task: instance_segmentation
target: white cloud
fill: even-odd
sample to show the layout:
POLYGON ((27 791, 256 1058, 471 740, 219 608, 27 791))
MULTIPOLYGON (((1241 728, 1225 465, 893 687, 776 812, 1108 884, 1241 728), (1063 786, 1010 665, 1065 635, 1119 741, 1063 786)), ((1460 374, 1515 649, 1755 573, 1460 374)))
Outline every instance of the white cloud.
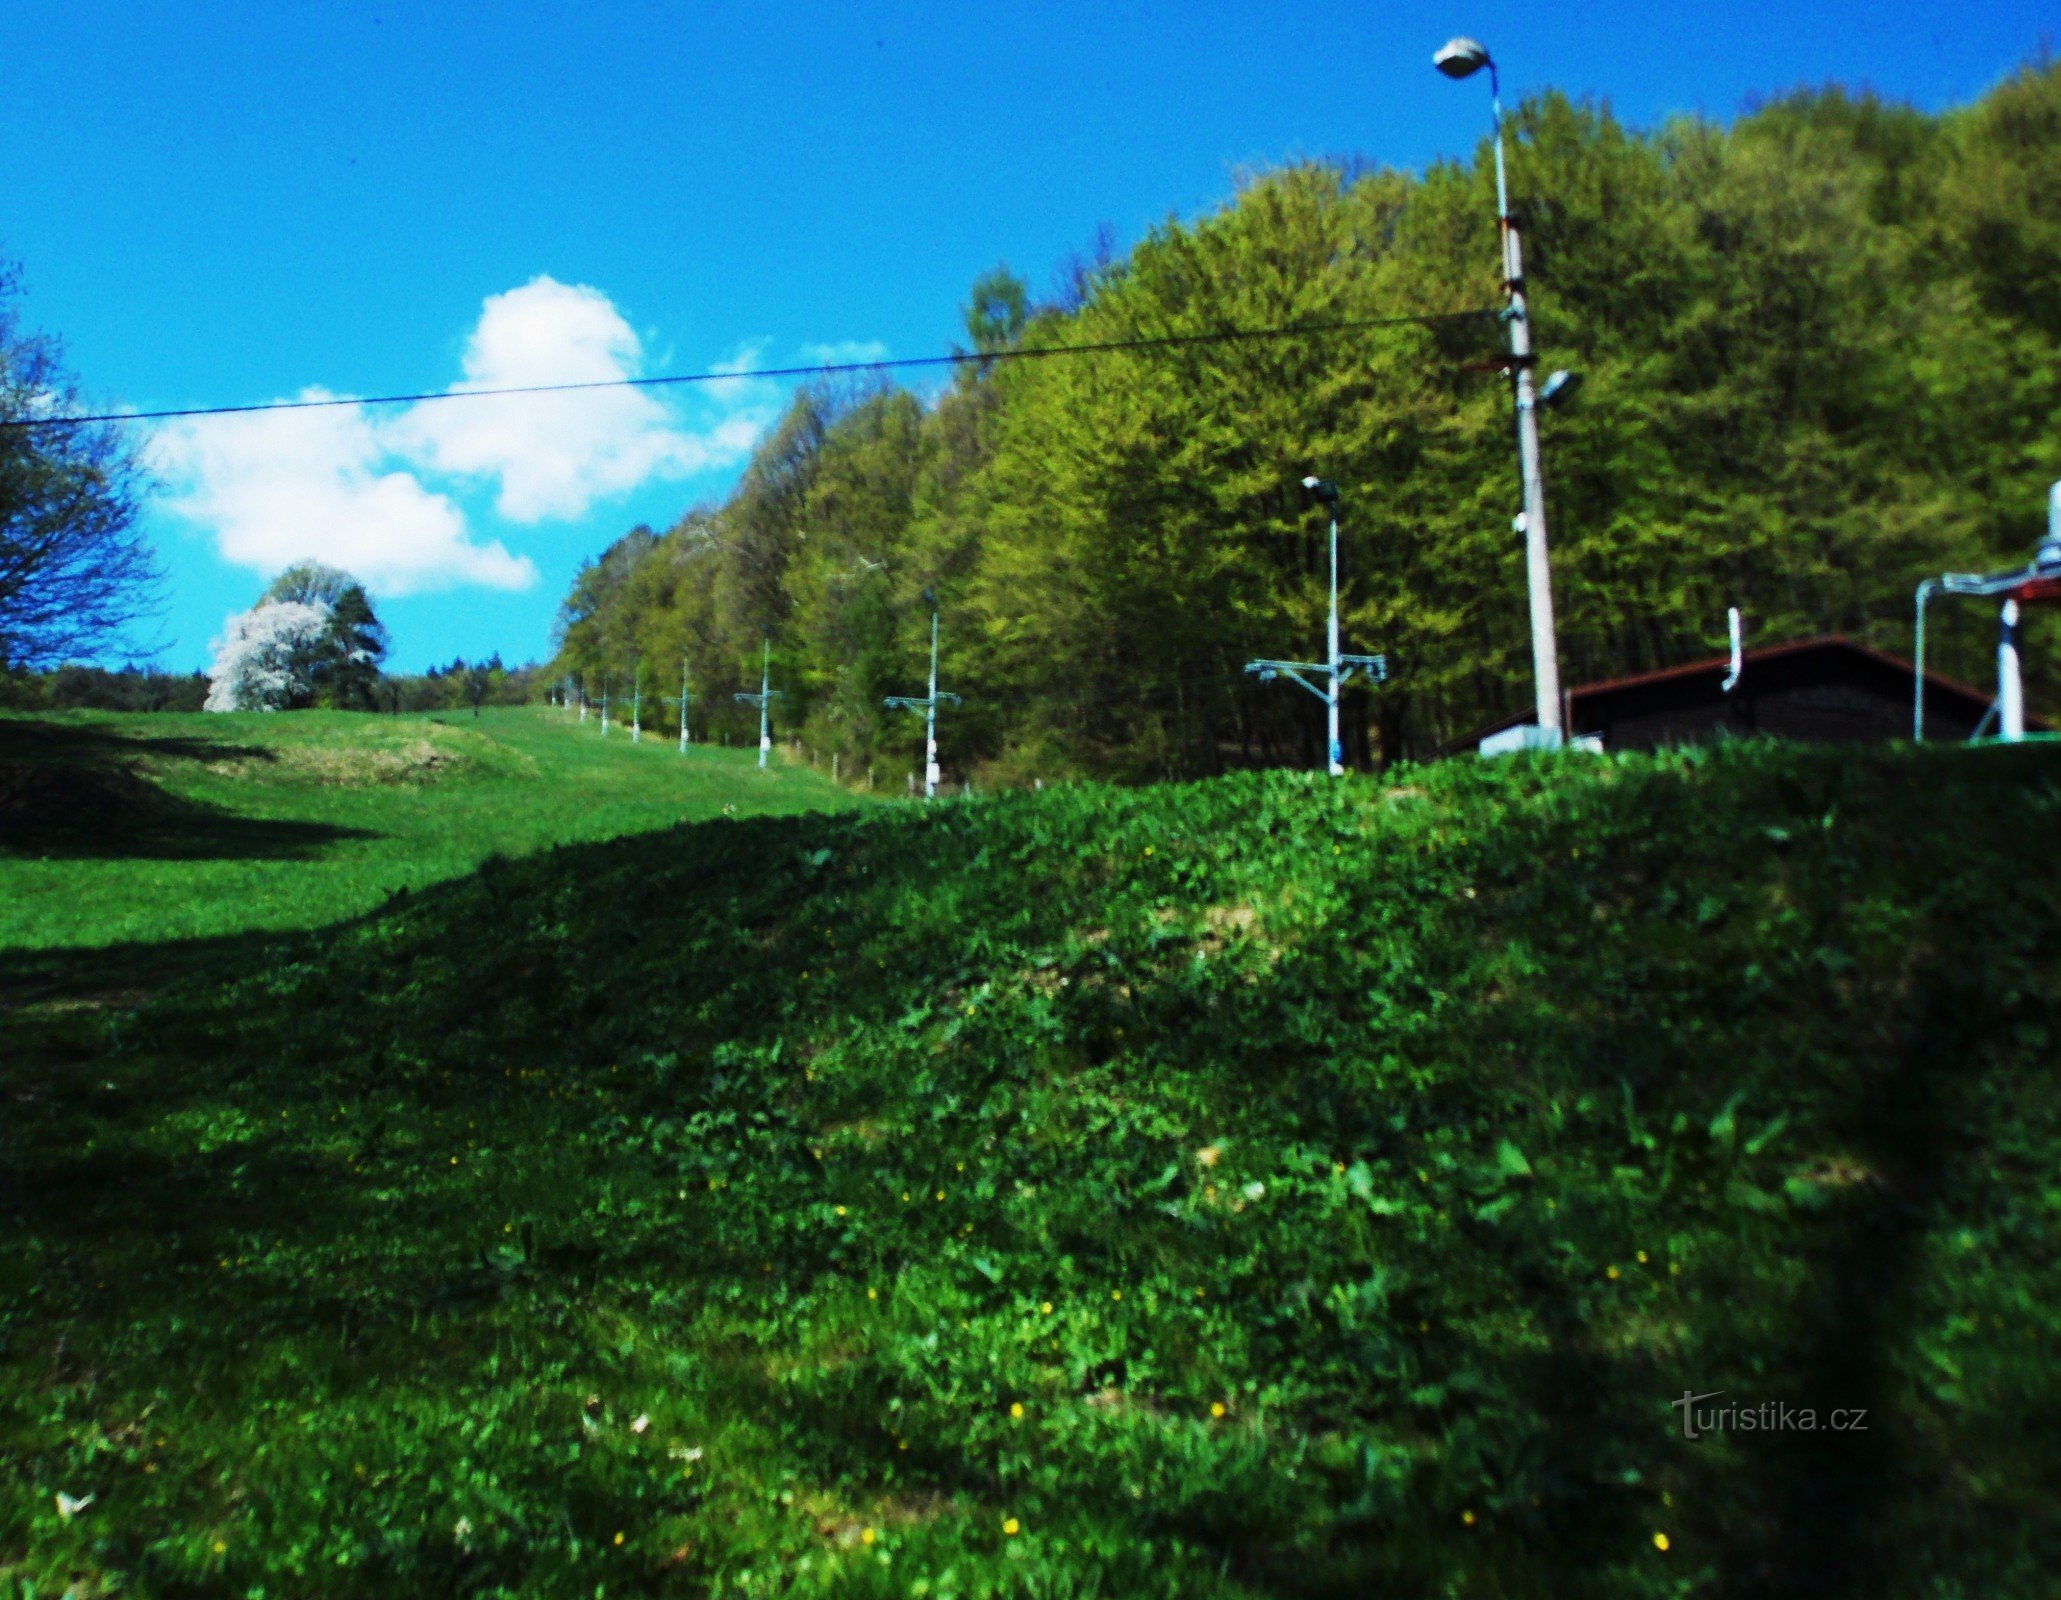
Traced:
MULTIPOLYGON (((211 530, 224 559, 268 573, 309 557, 349 570, 382 596, 463 585, 522 589, 537 579, 534 564, 499 541, 476 537, 456 496, 473 483, 493 485, 497 515, 518 525, 583 516, 598 502, 654 480, 685 477, 742 460, 773 413, 774 389, 741 380, 708 386, 709 417, 699 429, 688 428, 651 390, 623 388, 426 401, 384 418, 361 406, 189 419, 160 432, 153 454, 175 513, 211 530)), ((486 300, 463 354, 463 378, 449 393, 537 384, 612 383, 640 374, 639 337, 601 290, 542 277, 486 300)))
POLYGON ((805 359, 827 365, 841 365, 878 362, 887 358, 890 347, 878 340, 848 340, 832 343, 805 344, 801 347, 805 359))
MULTIPOLYGON (((314 559, 349 570, 379 596, 468 584, 507 589, 526 588, 538 576, 529 558, 513 555, 498 541, 475 542, 460 508, 406 471, 382 470, 390 454, 364 407, 343 407, 185 420, 159 432, 153 444, 153 466, 175 489, 170 509, 212 530, 223 559, 270 574, 298 560, 314 559)), ((307 390, 300 399, 328 398, 322 390, 307 390)))
MULTIPOLYGON (((756 424, 740 430, 731 417, 698 434, 681 427, 671 412, 647 389, 598 389, 559 394, 505 396, 417 405, 399 420, 390 434, 396 446, 428 470, 498 480, 497 510, 507 519, 523 523, 580 516, 598 500, 658 477, 684 477, 737 460, 748 449, 756 424)), ((541 384, 611 382, 640 375, 641 341, 604 293, 540 276, 519 288, 488 298, 464 355, 465 378, 452 392, 541 384)))

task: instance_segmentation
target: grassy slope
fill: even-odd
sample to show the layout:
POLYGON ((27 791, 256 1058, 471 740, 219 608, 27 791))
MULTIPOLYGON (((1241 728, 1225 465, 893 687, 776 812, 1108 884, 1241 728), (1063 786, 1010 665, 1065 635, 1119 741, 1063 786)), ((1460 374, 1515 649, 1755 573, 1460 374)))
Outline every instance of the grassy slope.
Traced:
POLYGON ((668 740, 599 739, 597 722, 575 725, 540 707, 401 719, 343 713, 204 715, 71 714, 32 720, 0 716, 0 949, 71 947, 312 927, 372 908, 387 894, 467 873, 490 853, 517 855, 563 842, 600 839, 721 813, 789 811, 847 803, 833 786, 798 768, 756 772, 756 752, 701 748, 684 764, 668 740), (30 783, 36 770, 62 772, 70 787, 30 783))
POLYGON ((2061 913, 2061 770, 2048 750, 1829 752, 1739 747, 1704 757, 1447 765, 1383 783, 1274 776, 1128 793, 1086 788, 914 811, 717 823, 494 865, 366 920, 236 991, 199 992, 134 1020, 113 1052, 15 1074, 0 1156, 18 1249, 0 1256, 0 1561, 45 1594, 74 1578, 135 1594, 1624 1595, 1836 1592, 1939 1597, 2041 1593, 2056 1545, 2061 1111, 2050 1084, 2061 913), (1868 1413, 1865 1433, 1681 1437, 1669 1400, 1686 1390, 1868 1413), (98 1497, 66 1521, 54 1494, 98 1497))

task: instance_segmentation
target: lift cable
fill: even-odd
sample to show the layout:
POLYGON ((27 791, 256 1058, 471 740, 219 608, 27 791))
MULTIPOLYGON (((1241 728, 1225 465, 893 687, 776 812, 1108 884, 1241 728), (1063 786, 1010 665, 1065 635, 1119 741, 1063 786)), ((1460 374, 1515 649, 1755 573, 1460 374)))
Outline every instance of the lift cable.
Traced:
POLYGON ((1016 347, 1003 350, 773 368, 704 371, 696 373, 545 384, 453 389, 360 397, 338 396, 229 405, 118 412, 0 418, 0 429, 63 427, 360 406, 411 404, 496 397, 880 373, 892 371, 1008 362, 1328 335, 1402 326, 1428 326, 1495 318, 1493 309, 1476 309, 1394 315, 1329 323, 1135 337, 1062 345, 1016 347))

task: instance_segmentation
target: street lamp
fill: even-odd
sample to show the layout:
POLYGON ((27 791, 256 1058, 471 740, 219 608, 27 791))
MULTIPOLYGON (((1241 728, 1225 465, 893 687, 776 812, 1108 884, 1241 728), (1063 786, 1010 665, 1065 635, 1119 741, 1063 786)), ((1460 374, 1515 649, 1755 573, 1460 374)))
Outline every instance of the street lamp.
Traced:
POLYGON ((1519 230, 1509 208, 1497 68, 1486 47, 1471 38, 1455 37, 1434 54, 1434 66, 1450 79, 1464 79, 1486 67, 1490 76, 1494 120, 1498 218, 1507 304, 1502 318, 1508 323, 1515 413, 1524 506, 1523 513, 1535 678, 1536 712, 1541 742, 1550 747, 1560 745, 1564 736, 1536 408, 1571 392, 1579 377, 1573 374, 1555 374, 1544 395, 1535 395, 1532 374, 1534 362, 1524 286, 1519 230))
POLYGON ((1338 592, 1338 511, 1340 495, 1335 483, 1312 475, 1302 479, 1302 487, 1329 512, 1330 550, 1330 598, 1327 629, 1327 660, 1322 664, 1266 660, 1248 663, 1246 669, 1264 683, 1284 675, 1322 699, 1327 707, 1327 735, 1328 771, 1333 777, 1344 775, 1340 734, 1340 691, 1355 670, 1364 670, 1372 682, 1386 679, 1385 656, 1341 655, 1338 592), (1321 689, 1302 674, 1322 675, 1326 686, 1321 689))

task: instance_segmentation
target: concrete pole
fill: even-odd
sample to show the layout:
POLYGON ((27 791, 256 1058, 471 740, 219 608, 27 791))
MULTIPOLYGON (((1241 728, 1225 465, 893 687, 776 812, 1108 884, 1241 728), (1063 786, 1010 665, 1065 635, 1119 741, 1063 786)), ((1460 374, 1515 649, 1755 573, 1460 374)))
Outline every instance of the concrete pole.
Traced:
POLYGON ((588 711, 588 702, 582 677, 578 684, 578 722, 583 725, 587 719, 588 711))
POLYGON ((633 709, 632 720, 633 730, 632 735, 633 743, 641 742, 641 660, 633 670, 633 709))
POLYGON ((2024 712, 2018 636, 2020 609, 2018 601, 2008 598, 2002 605, 1998 649, 1998 704, 2000 736, 2006 742, 2017 742, 2024 738, 2024 712))
POLYGON ((1340 729, 1340 631, 1338 577, 1338 523, 1335 509, 1330 519, 1330 601, 1327 637, 1327 663, 1329 675, 1326 699, 1327 708, 1328 770, 1333 777, 1344 775, 1340 729))
POLYGON ((1522 487, 1527 576, 1534 660, 1536 717, 1544 743, 1556 748, 1564 739, 1555 618, 1552 600, 1546 517, 1532 365, 1532 353, 1519 230, 1508 206, 1499 85, 1491 64, 1499 222, 1507 303, 1505 315, 1509 330, 1522 487))
POLYGON ((680 702, 680 714, 679 751, 684 755, 687 751, 689 743, 688 720, 688 696, 689 692, 688 671, 688 663, 683 657, 680 702))
POLYGON ((933 620, 926 717, 926 743, 924 785, 926 799, 934 798, 941 774, 937 758, 936 727, 938 640, 939 613, 933 611, 933 620))

